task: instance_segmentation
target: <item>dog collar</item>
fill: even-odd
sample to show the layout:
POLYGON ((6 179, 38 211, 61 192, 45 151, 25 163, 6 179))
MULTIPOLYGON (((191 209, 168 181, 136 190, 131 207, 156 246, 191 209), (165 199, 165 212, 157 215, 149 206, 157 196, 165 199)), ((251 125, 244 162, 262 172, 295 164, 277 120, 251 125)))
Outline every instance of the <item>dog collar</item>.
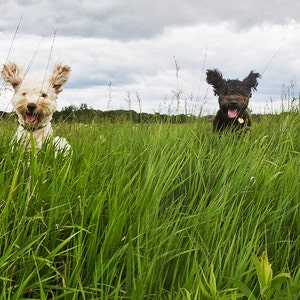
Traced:
POLYGON ((31 128, 23 124, 20 124, 25 130, 34 132, 35 131, 39 130, 47 126, 47 124, 40 126, 36 128, 31 128))

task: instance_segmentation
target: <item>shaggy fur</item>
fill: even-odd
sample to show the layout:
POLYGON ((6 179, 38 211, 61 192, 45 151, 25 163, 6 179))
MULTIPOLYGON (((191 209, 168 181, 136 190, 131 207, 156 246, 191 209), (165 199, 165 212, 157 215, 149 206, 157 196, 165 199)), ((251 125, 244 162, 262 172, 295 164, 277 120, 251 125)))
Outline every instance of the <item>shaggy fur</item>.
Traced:
POLYGON ((216 69, 212 70, 207 70, 207 75, 206 82, 213 86, 215 95, 218 96, 219 105, 219 109, 213 122, 213 130, 221 132, 226 129, 230 128, 234 130, 251 126, 251 121, 247 109, 249 101, 252 95, 252 89, 256 90, 257 84, 258 86, 257 78, 260 78, 260 74, 252 71, 249 74, 243 81, 237 79, 233 80, 229 79, 227 80, 223 79, 222 73, 216 69))
MULTIPOLYGON (((47 139, 52 137, 52 127, 50 122, 53 114, 56 110, 57 106, 57 96, 62 90, 62 86, 66 83, 69 78, 71 68, 68 66, 59 64, 55 65, 49 77, 44 79, 45 80, 37 79, 27 78, 20 67, 14 63, 9 62, 4 65, 1 74, 4 81, 10 84, 14 90, 14 94, 12 100, 12 104, 17 114, 18 118, 19 126, 15 137, 18 142, 20 141, 24 144, 26 148, 30 148, 30 137, 33 136, 36 148, 41 149, 43 142, 47 139)), ((56 150, 70 150, 70 146, 65 138, 55 137, 53 140, 56 150)))

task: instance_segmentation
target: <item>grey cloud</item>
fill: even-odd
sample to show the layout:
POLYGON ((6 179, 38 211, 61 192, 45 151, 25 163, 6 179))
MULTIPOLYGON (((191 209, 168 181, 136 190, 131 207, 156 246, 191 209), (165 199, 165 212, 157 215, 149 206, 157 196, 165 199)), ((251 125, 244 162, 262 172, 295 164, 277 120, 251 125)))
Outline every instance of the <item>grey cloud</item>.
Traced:
POLYGON ((124 0, 88 1, 63 0, 56 4, 54 1, 22 0, 17 1, 10 0, 1 2, 0 7, 1 18, 0 25, 2 29, 15 30, 19 18, 23 13, 23 19, 21 30, 25 33, 47 36, 51 36, 56 28, 60 35, 88 37, 94 36, 124 40, 147 38, 162 33, 165 28, 170 26, 209 23, 213 24, 227 22, 234 24, 235 30, 246 29, 254 25, 267 22, 283 24, 292 20, 300 20, 299 12, 300 2, 291 0, 283 1, 275 0, 271 2, 258 0, 245 2, 235 0, 230 2, 215 0, 189 0, 181 1, 141 0, 122 1, 124 0))
POLYGON ((275 0, 271 2, 253 0, 250 4, 243 1, 191 0, 179 1, 163 0, 105 0, 101 1, 73 0, 47 1, 43 0, 0 0, 0 11, 1 61, 5 60, 15 31, 21 15, 23 19, 9 58, 27 66, 38 47, 32 68, 40 75, 47 65, 54 30, 58 29, 51 57, 53 61, 60 60, 73 66, 71 76, 62 96, 71 103, 78 103, 85 98, 88 104, 96 108, 99 104, 95 99, 106 98, 107 87, 111 81, 115 100, 126 98, 127 91, 139 94, 148 107, 155 106, 166 98, 173 99, 170 91, 176 89, 174 54, 180 67, 179 78, 180 89, 184 91, 188 100, 190 92, 208 101, 206 105, 212 113, 218 105, 216 100, 201 74, 201 68, 219 68, 227 78, 244 78, 251 69, 261 72, 268 66, 252 99, 253 105, 258 105, 268 100, 270 96, 280 98, 282 83, 289 83, 291 76, 299 74, 298 52, 300 40, 298 33, 300 26, 297 22, 300 18, 297 13, 300 7, 300 2, 275 0), (278 24, 289 23, 285 26, 258 26, 263 23, 278 24), (272 58, 282 43, 282 51, 272 58), (199 82, 201 77, 201 88, 199 82))

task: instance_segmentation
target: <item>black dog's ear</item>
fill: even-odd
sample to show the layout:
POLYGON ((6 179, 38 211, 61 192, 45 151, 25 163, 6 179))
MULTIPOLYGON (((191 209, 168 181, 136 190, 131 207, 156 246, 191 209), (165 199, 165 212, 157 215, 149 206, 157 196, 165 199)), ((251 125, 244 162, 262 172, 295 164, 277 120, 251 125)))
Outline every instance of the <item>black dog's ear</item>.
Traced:
POLYGON ((252 70, 247 77, 243 80, 243 83, 248 86, 248 87, 251 91, 252 88, 256 90, 256 88, 258 84, 257 78, 261 78, 261 75, 258 73, 254 73, 252 70))
POLYGON ((222 88, 226 81, 226 80, 223 79, 222 73, 218 70, 216 69, 212 70, 208 69, 206 73, 207 77, 206 78, 207 83, 213 86, 215 95, 219 95, 222 88))

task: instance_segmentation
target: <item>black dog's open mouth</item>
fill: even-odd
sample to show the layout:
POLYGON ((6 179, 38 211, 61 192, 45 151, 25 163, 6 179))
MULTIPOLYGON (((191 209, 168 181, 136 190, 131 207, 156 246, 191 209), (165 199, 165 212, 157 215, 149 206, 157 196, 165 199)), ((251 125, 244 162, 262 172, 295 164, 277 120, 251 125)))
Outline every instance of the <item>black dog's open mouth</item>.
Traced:
POLYGON ((238 111, 235 107, 234 109, 230 108, 228 110, 228 118, 236 118, 238 113, 238 111))

